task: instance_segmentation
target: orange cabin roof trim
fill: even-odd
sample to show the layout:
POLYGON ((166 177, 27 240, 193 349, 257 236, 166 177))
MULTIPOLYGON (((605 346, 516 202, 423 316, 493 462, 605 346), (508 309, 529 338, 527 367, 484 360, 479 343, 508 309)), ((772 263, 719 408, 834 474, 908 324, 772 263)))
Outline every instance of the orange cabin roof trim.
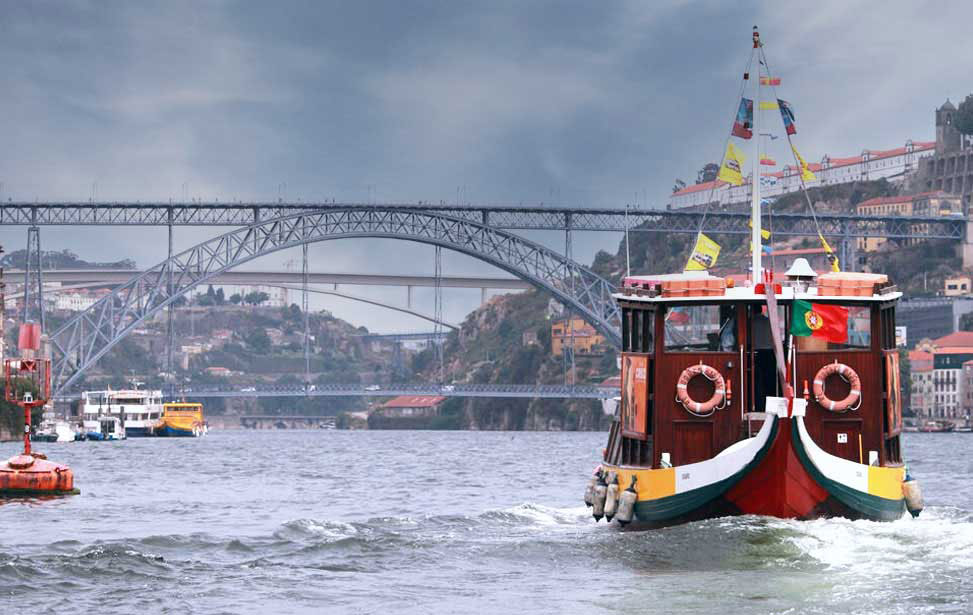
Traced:
POLYGON ((399 396, 388 401, 381 406, 384 408, 406 408, 435 407, 445 399, 445 396, 399 396))

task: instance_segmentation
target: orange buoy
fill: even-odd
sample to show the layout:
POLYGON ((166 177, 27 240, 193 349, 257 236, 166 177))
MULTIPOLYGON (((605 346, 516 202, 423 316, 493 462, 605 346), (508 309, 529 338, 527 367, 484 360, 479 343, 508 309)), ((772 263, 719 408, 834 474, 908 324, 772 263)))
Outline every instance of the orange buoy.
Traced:
POLYGON ((38 350, 40 330, 36 325, 30 323, 21 326, 21 349, 27 358, 4 360, 5 399, 20 406, 24 409, 24 452, 0 464, 0 497, 13 497, 47 495, 66 495, 80 493, 74 488, 73 473, 68 466, 48 461, 43 454, 31 451, 30 432, 32 408, 42 406, 50 397, 50 359, 33 357, 38 350))
POLYGON ((80 493, 74 487, 74 480, 73 473, 69 467, 29 455, 20 454, 10 458, 0 465, 0 497, 44 495, 66 495, 80 493))

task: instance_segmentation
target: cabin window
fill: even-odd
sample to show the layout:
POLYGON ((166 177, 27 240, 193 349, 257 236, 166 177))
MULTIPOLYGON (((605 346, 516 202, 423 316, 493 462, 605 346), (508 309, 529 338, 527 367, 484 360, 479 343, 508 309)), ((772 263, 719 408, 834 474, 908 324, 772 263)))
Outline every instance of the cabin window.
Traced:
POLYGON ((670 308, 666 313, 665 324, 665 347, 667 351, 733 351, 737 348, 736 307, 731 305, 693 305, 670 308))
POLYGON ((894 309, 890 308, 885 308, 880 311, 881 333, 881 349, 888 350, 897 348, 895 316, 894 309))
POLYGON ((633 309, 625 308, 623 312, 622 324, 623 350, 627 352, 650 353, 654 352, 654 311, 650 310, 633 309))

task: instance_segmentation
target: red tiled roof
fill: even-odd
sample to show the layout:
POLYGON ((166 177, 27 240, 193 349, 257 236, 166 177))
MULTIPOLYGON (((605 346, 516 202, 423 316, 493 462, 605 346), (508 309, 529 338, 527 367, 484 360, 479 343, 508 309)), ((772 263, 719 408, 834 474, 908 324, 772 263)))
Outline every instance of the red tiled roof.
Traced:
POLYGON ((973 346, 968 346, 964 347, 955 347, 937 348, 934 354, 937 355, 968 354, 973 354, 973 346))
POLYGON ((862 162, 862 156, 855 156, 857 157, 837 158, 828 158, 828 161, 831 167, 836 167, 845 166, 862 162))
POLYGON ((888 197, 877 197, 870 199, 858 204, 858 207, 901 203, 908 202, 927 197, 948 196, 944 191, 931 191, 912 195, 903 195, 888 197))
POLYGON ((890 204, 894 204, 910 202, 913 200, 914 196, 910 195, 898 195, 900 196, 882 197, 876 197, 859 203, 857 207, 865 207, 890 204))
POLYGON ((963 331, 958 331, 936 339, 932 341, 932 345, 937 348, 971 346, 973 346, 973 332, 963 331))
POLYGON ((446 398, 443 396, 400 396, 386 402, 382 407, 387 408, 405 408, 434 407, 443 401, 446 398))
POLYGON ((908 357, 910 361, 931 361, 933 358, 933 354, 925 351, 914 350, 908 352, 908 357))
POLYGON ((713 181, 690 185, 674 193, 673 196, 688 194, 710 189, 717 188, 727 183, 720 180, 713 180, 713 181))
POLYGON ((599 386, 604 387, 614 387, 621 388, 621 376, 613 376, 608 378, 601 382, 599 386))

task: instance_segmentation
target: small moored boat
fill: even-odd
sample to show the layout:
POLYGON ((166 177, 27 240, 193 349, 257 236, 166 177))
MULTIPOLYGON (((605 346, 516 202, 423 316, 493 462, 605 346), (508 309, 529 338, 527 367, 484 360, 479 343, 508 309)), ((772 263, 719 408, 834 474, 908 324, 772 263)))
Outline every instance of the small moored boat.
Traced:
POLYGON ((207 426, 204 420, 202 403, 194 402, 168 402, 163 404, 163 415, 155 425, 153 430, 155 435, 163 437, 199 437, 205 434, 207 430, 207 426))

